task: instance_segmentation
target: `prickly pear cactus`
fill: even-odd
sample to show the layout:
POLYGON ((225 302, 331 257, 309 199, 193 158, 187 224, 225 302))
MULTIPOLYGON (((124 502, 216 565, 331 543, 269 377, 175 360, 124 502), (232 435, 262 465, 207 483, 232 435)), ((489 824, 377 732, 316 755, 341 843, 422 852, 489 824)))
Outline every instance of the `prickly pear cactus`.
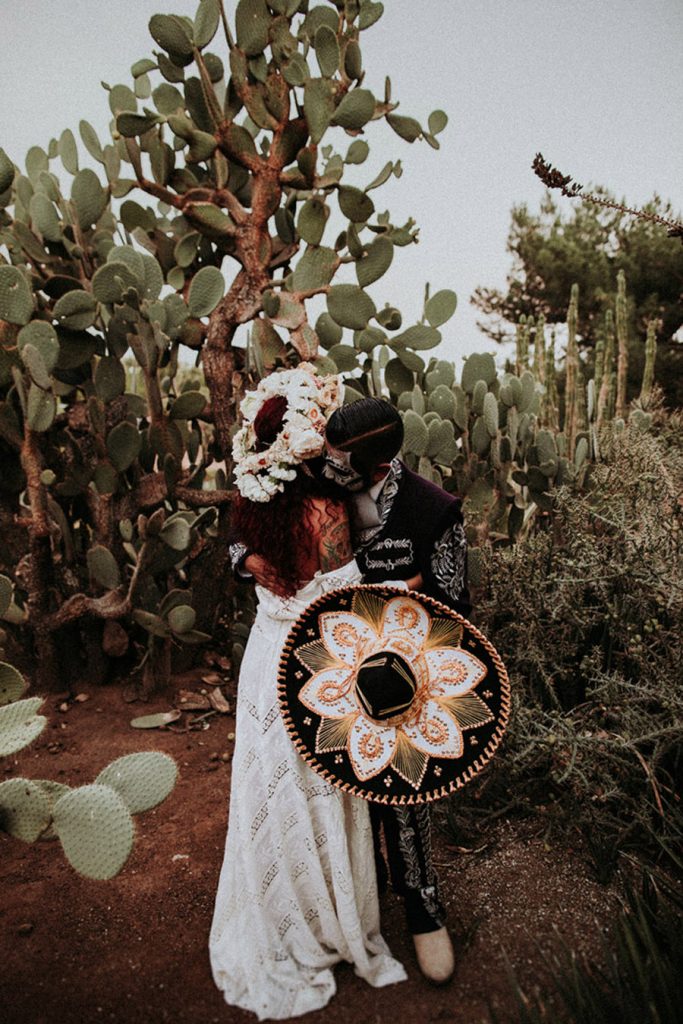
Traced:
MULTIPOLYGON (((365 34, 382 16, 381 3, 317 4, 241 0, 226 13, 218 0, 200 0, 193 17, 156 13, 149 22, 151 57, 143 55, 117 83, 105 83, 101 127, 82 121, 16 162, 0 150, 0 437, 10 513, 25 525, 29 566, 27 599, 11 611, 33 630, 39 685, 56 687, 63 676, 61 630, 80 628, 89 668, 132 646, 167 678, 171 650, 204 641, 214 613, 205 595, 226 592, 226 542, 231 496, 231 441, 242 393, 260 374, 310 358, 322 372, 343 371, 349 380, 348 395, 411 392, 426 366, 421 354, 437 347, 458 300, 451 290, 426 291, 423 310, 407 323, 394 304, 378 309, 371 289, 419 232, 413 220, 397 223, 376 199, 383 184, 402 175, 400 152, 407 143, 435 147, 449 119, 438 109, 421 121, 400 109, 387 78, 382 93, 372 91, 363 61, 365 34), (384 119, 394 134, 396 149, 375 176, 365 171, 374 125, 384 119), (159 611, 167 592, 190 588, 194 578, 202 580, 191 605, 159 611), (310 300, 324 303, 324 313, 309 320, 310 300), (233 343, 248 324, 246 349, 233 343), (213 521, 201 515, 211 505, 221 513, 213 521), (27 495, 31 515, 22 510, 21 494, 27 495)), ((433 378, 433 411, 449 422, 453 416, 452 378, 442 364, 433 378)), ((430 446, 452 452, 444 432, 430 446)))
POLYGON ((111 878, 119 872, 133 848, 134 830, 132 817, 122 797, 108 785, 92 784, 72 790, 58 799, 53 808, 53 826, 67 858, 76 871, 89 878, 103 880, 111 878))
POLYGON ((96 778, 96 784, 107 785, 116 791, 124 802, 131 814, 139 813, 158 805, 169 795, 175 784, 178 769, 173 759, 163 752, 149 752, 126 755, 109 764, 96 778))
MULTIPOLYGON (((111 878, 121 870, 132 849, 134 834, 132 815, 150 809, 165 800, 175 785, 177 770, 175 762, 166 753, 149 751, 122 756, 104 768, 93 784, 72 789, 63 783, 14 777, 0 783, 0 830, 29 844, 41 838, 59 838, 65 855, 75 870, 86 877, 103 880, 111 878)), ((47 719, 36 713, 42 702, 42 698, 14 699, 27 687, 23 678, 12 666, 0 662, 0 678, 4 686, 4 700, 0 710, 0 757, 17 752, 35 739, 47 724, 47 719)))

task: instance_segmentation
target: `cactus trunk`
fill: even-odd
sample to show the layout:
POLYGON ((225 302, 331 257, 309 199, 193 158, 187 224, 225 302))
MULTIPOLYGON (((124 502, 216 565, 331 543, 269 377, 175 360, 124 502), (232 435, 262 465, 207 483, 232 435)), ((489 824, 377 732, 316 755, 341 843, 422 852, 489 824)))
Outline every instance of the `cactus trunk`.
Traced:
POLYGON ((31 516, 28 526, 29 536, 29 558, 27 610, 32 624, 36 656, 36 681, 38 689, 54 691, 60 687, 59 661, 52 631, 48 621, 50 610, 50 596, 54 591, 54 574, 46 486, 41 482, 42 461, 37 433, 25 424, 21 458, 21 463, 26 477, 31 516))

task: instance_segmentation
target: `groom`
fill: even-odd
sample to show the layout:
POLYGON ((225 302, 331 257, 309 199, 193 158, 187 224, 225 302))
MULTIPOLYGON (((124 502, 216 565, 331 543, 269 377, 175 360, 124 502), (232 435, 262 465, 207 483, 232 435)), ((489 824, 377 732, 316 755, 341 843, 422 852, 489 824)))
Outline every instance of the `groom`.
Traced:
MULTIPOLYGON (((369 397, 336 409, 326 427, 327 461, 326 473, 351 492, 354 553, 365 583, 407 580, 410 586, 452 607, 466 617, 471 609, 466 580, 466 544, 460 500, 413 472, 397 457, 403 442, 403 424, 399 412, 386 400, 369 397)), ((423 974, 432 982, 443 983, 450 978, 454 965, 453 950, 445 924, 446 912, 439 895, 437 876, 432 861, 430 814, 428 805, 397 807, 374 803, 370 806, 380 887, 386 882, 387 870, 380 848, 380 833, 384 833, 392 886, 404 899, 407 923, 414 940, 418 963, 423 974)))
MULTIPOLYGON (((459 500, 413 472, 397 457, 403 442, 403 424, 399 412, 386 400, 368 397, 342 407, 333 413, 326 427, 327 459, 324 473, 350 491, 355 556, 366 583, 405 580, 410 586, 451 606, 466 617, 470 610, 466 578, 466 543, 459 500)), ((439 895, 437 876, 432 861, 430 814, 427 805, 395 807, 372 803, 370 807, 380 888, 387 883, 387 868, 381 851, 380 836, 384 833, 393 888, 403 896, 408 928, 413 936, 418 963, 423 974, 434 983, 445 983, 453 973, 453 950, 445 924, 446 912, 439 895)), ((262 559, 236 546, 231 552, 236 570, 252 574, 263 586, 275 586, 262 559)))

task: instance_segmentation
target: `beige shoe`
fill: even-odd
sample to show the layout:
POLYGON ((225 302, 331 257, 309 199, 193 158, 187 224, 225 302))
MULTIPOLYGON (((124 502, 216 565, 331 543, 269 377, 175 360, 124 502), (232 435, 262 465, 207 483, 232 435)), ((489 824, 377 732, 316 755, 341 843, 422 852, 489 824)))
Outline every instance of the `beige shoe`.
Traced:
POLYGON ((453 976, 455 964, 453 946, 446 926, 435 931, 413 935, 415 949, 418 965, 425 978, 435 985, 446 985, 453 976))

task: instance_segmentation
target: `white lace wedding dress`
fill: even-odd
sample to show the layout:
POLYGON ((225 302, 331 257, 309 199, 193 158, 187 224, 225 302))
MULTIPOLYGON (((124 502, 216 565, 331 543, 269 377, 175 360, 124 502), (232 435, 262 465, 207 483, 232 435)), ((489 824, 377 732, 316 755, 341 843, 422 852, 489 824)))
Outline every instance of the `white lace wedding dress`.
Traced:
POLYGON ((327 591, 361 580, 355 561, 342 568, 317 575, 291 599, 282 599, 258 587, 259 606, 240 670, 227 840, 209 941, 213 975, 227 1002, 252 1011, 261 1019, 286 1019, 323 1007, 337 991, 332 966, 343 960, 353 964, 355 973, 377 988, 406 978, 402 965, 393 958, 379 930, 379 913, 371 828, 367 803, 336 789, 313 772, 297 753, 282 723, 276 691, 279 656, 290 627, 309 603, 327 591))

